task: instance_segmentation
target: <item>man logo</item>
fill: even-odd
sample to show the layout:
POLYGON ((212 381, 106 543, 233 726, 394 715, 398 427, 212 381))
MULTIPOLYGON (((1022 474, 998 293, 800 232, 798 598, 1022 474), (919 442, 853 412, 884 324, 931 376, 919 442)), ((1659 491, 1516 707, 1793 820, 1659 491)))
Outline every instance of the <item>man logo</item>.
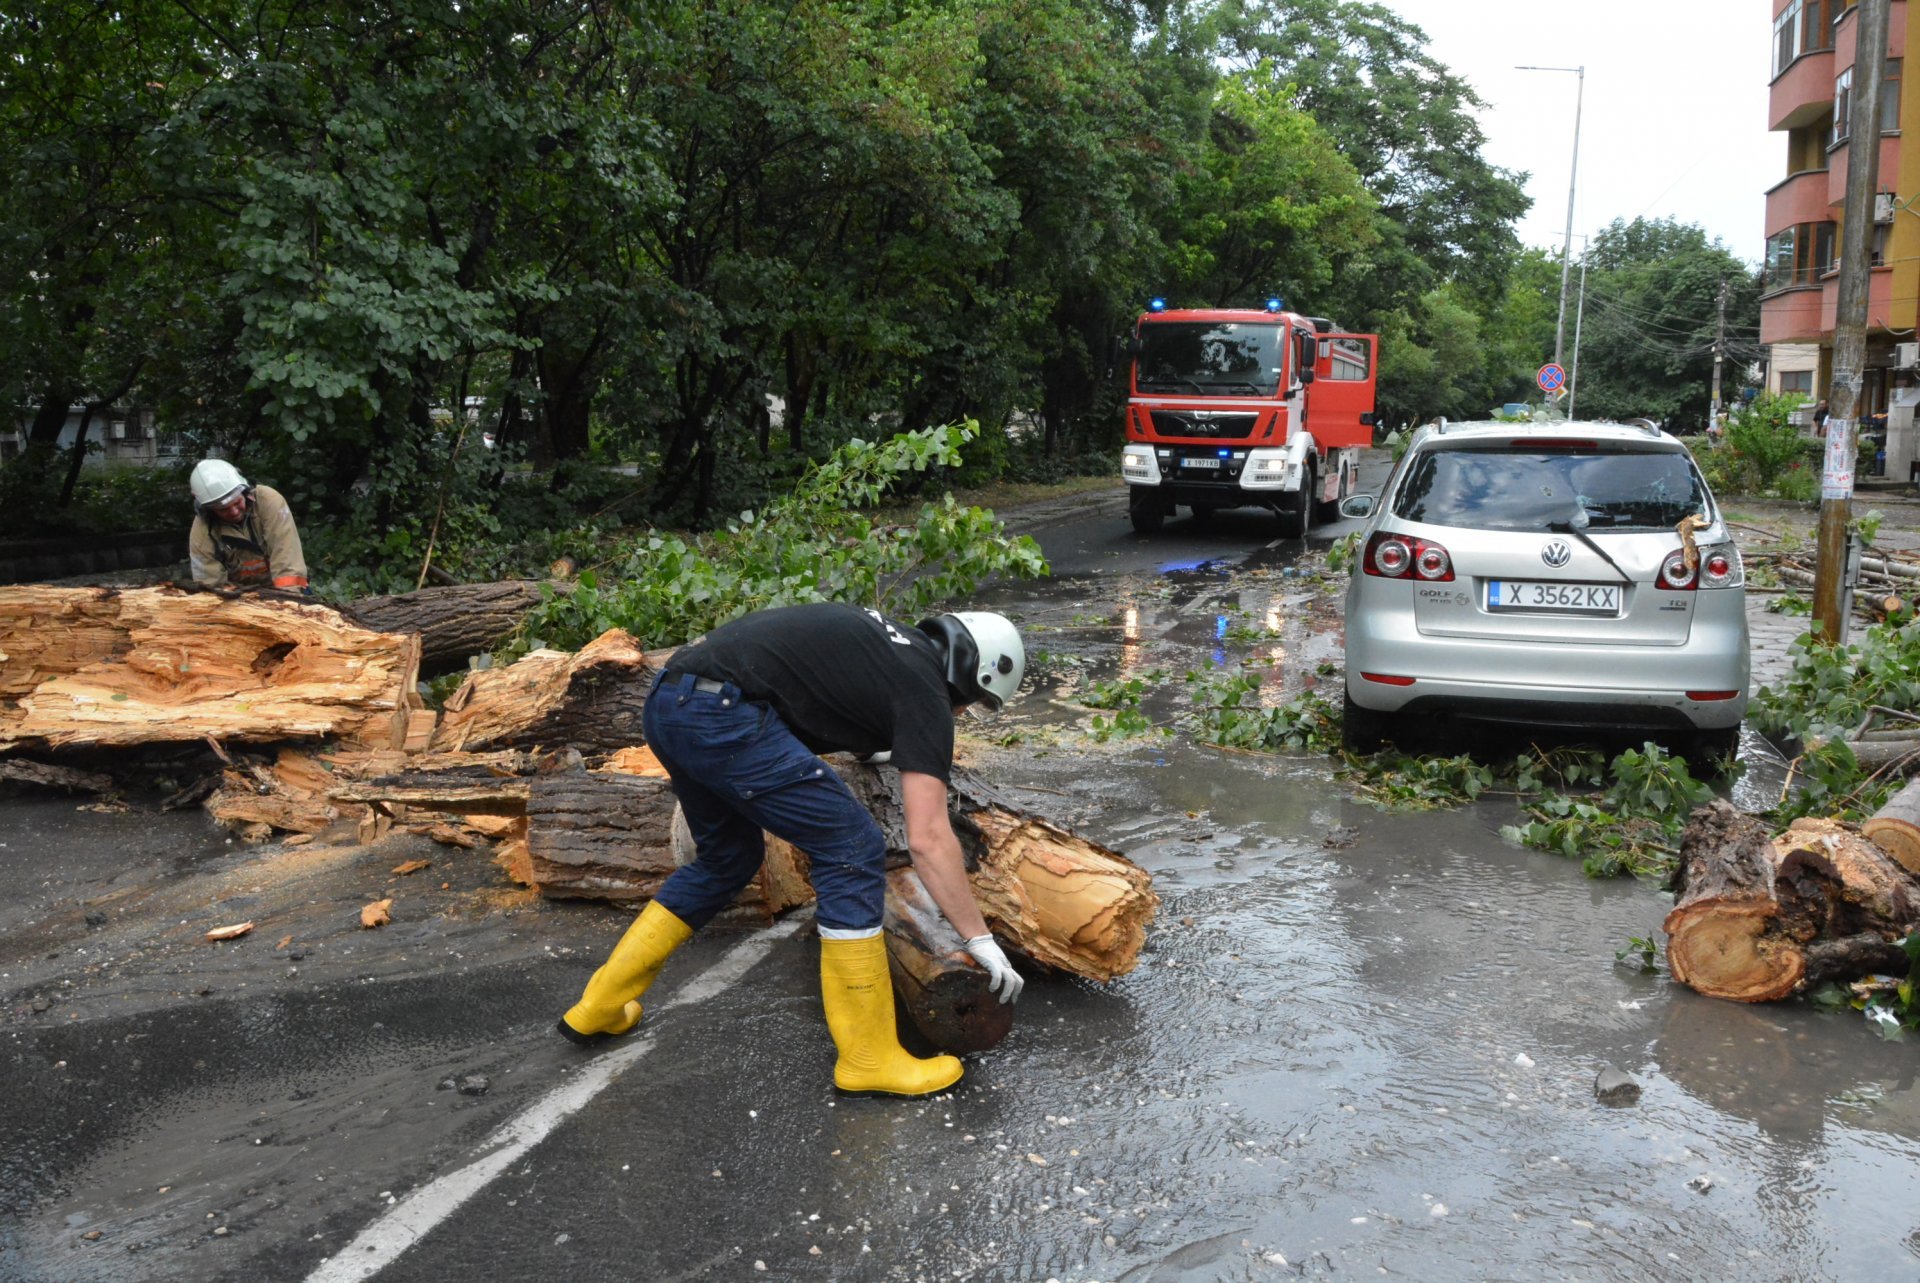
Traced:
POLYGON ((1547 566, 1558 569, 1567 565, 1571 558, 1571 547, 1563 541, 1555 540, 1546 544, 1541 551, 1541 558, 1547 566))

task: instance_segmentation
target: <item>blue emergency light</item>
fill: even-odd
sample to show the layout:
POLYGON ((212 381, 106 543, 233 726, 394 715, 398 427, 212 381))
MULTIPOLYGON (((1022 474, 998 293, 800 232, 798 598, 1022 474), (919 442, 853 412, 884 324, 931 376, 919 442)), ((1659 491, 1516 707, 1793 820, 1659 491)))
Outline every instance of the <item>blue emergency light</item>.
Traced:
POLYGON ((1265 305, 1265 310, 1271 313, 1278 313, 1284 309, 1284 300, 1278 296, 1272 296, 1267 299, 1265 305))
POLYGON ((1148 302, 1148 310, 1155 313, 1162 312, 1167 308, 1167 300, 1163 297, 1153 297, 1148 302))

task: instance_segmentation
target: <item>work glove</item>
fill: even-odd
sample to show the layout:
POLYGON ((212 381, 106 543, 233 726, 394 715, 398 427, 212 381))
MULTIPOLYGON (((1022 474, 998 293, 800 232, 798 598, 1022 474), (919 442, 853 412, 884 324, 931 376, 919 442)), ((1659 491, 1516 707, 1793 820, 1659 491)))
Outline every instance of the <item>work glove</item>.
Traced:
POLYGON ((989 989, 1004 1003, 1011 1003, 1016 1000, 1024 985, 1024 980, 1013 968, 1004 951, 991 934, 983 934, 965 941, 966 950, 990 975, 989 989))

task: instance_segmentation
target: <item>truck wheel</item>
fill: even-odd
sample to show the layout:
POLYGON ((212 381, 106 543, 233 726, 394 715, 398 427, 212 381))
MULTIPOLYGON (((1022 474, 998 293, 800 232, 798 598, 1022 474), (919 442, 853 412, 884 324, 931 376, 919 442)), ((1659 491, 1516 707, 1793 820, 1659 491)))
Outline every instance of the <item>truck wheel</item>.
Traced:
POLYGON ((1360 755, 1369 755, 1380 751, 1386 738, 1386 719, 1380 714, 1357 705, 1351 698, 1351 694, 1343 690, 1342 742, 1347 751, 1360 755))
POLYGON ((1305 536, 1310 526, 1314 507, 1311 498, 1313 492, 1314 474, 1312 466, 1308 465, 1299 490, 1281 497, 1278 513, 1281 535, 1286 538, 1300 538, 1305 536))
POLYGON ((1157 496, 1144 488, 1132 488, 1129 493, 1129 516, 1133 529, 1138 533, 1146 534, 1157 532, 1162 528, 1166 515, 1165 506, 1157 496))

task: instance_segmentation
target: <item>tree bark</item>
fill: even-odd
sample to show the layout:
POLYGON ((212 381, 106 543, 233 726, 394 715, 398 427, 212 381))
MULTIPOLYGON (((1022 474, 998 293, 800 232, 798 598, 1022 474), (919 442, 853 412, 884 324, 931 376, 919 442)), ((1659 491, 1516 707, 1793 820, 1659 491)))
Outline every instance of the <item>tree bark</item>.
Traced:
POLYGON ((1773 839, 1758 822, 1721 800, 1696 810, 1683 838, 1675 906, 1664 922, 1673 977, 1710 996, 1753 1002, 1774 1000, 1824 982, 1906 967, 1906 959, 1897 942, 1920 920, 1920 882, 1848 826, 1832 820, 1802 819, 1773 839))
POLYGON ((887 874, 885 933, 893 982, 904 1013, 919 1032, 941 1051, 958 1054, 989 1049, 1003 1040, 1013 1025, 1013 1005, 1000 1002, 988 987, 988 973, 966 952, 962 938, 936 906, 913 869, 902 867, 887 874))
POLYGON ((407 593, 362 599, 352 603, 341 612, 368 629, 390 633, 419 633, 423 674, 432 675, 457 669, 473 655, 484 653, 513 635, 528 612, 545 600, 545 589, 562 596, 573 591, 573 584, 556 581, 511 580, 492 583, 431 587, 407 593))

